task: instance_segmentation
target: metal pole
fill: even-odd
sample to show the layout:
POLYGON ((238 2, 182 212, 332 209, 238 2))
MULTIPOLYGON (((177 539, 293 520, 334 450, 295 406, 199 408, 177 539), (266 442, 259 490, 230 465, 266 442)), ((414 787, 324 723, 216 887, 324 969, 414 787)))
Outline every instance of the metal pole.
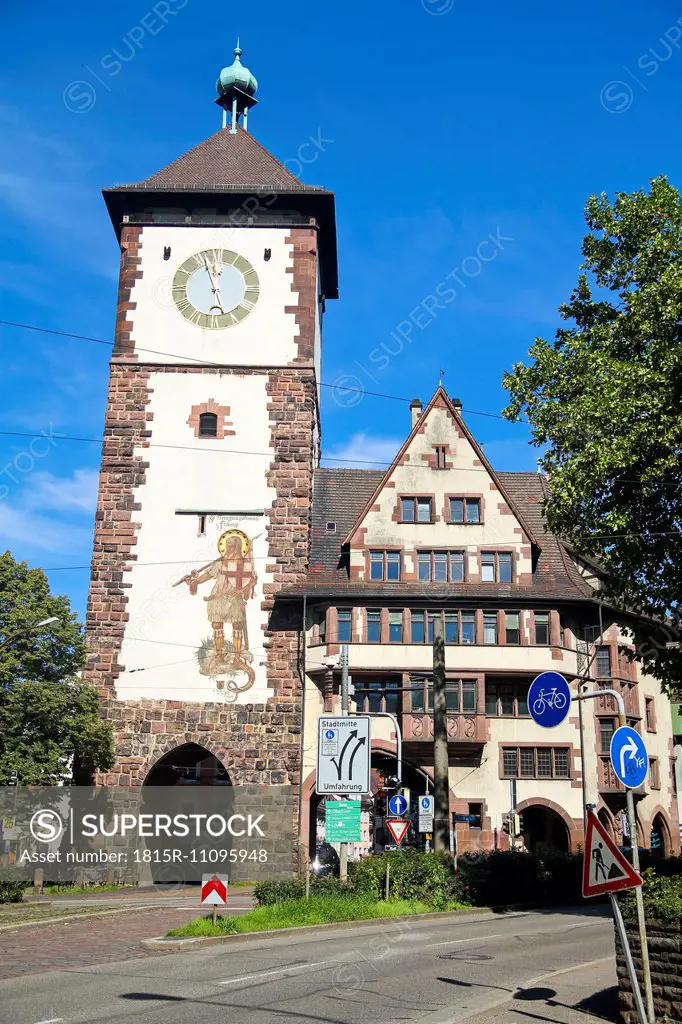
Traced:
MULTIPOLYGON (((345 717, 349 712, 349 671, 348 667, 349 653, 347 644, 343 644, 341 648, 341 715, 345 717)), ((340 845, 340 883, 344 886, 347 882, 347 843, 343 842, 340 845)), ((340 798, 345 800, 345 796, 340 798)))
POLYGON ((447 717, 444 640, 442 616, 435 616, 434 621, 433 660, 433 718, 434 740, 434 822, 433 843, 435 851, 447 851, 450 845, 449 794, 449 771, 447 741, 447 717))
POLYGON ((586 835, 587 825, 587 802, 586 779, 584 748, 584 735, 583 706, 581 700, 578 705, 579 711, 579 728, 580 750, 581 777, 583 812, 583 847, 586 835))
POLYGON ((609 896, 611 902, 614 918, 626 961, 627 968, 635 1001, 641 1024, 648 1024, 647 1014, 643 1003, 640 989, 624 924, 621 911, 616 897, 614 893, 610 893, 609 896))
MULTIPOLYGON (((655 1015, 648 946, 645 923, 644 905, 642 887, 640 886, 635 889, 638 929, 640 944, 647 1014, 649 1024, 655 1024, 655 1015)), ((626 803, 628 822, 631 837, 632 861, 634 869, 639 873, 640 867, 637 826, 634 807, 634 800, 632 790, 626 787, 626 803)), ((605 688, 580 694, 574 699, 581 701, 606 695, 614 698, 618 708, 618 715, 619 727, 627 725, 624 703, 622 696, 617 690, 605 688)))
POLYGON ((370 718, 377 717, 386 717, 393 723, 396 735, 396 775, 400 786, 402 786, 402 734, 397 716, 392 713, 379 711, 381 712, 366 712, 361 713, 356 717, 366 717, 370 718))

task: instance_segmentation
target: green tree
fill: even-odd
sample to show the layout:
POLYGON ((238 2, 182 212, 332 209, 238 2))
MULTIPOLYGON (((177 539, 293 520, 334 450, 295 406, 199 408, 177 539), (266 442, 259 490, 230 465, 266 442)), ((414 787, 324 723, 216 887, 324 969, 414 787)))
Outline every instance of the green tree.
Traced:
POLYGON ((549 478, 551 492, 544 506, 549 526, 581 552, 598 560, 605 572, 603 598, 622 610, 637 613, 631 620, 642 663, 668 686, 678 686, 682 677, 681 650, 665 646, 680 639, 680 596, 682 589, 682 203, 679 192, 662 176, 651 181, 649 190, 590 197, 585 209, 588 228, 577 286, 559 314, 568 325, 557 330, 553 343, 538 337, 530 350, 530 365, 519 363, 503 379, 511 399, 504 415, 513 420, 528 416, 534 445, 547 448, 540 461, 549 478))
POLYGON ((45 573, 16 561, 7 550, 0 558, 0 784, 6 784, 16 770, 19 784, 55 784, 62 781, 86 784, 96 770, 110 768, 113 762, 113 741, 111 728, 100 718, 97 693, 79 680, 77 674, 83 665, 85 653, 83 630, 66 597, 51 595, 45 573), (56 621, 42 627, 38 624, 53 617, 56 621))

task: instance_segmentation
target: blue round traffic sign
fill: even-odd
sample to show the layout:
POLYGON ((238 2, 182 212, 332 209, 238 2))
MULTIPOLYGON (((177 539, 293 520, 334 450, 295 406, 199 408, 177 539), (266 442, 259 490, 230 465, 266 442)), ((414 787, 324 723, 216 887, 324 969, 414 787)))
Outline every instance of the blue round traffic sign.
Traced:
POLYGON ((420 802, 421 808, 425 810, 429 810, 432 806, 433 797, 427 796, 422 796, 420 802))
POLYGON ((389 801, 389 812, 395 816, 402 816, 406 811, 408 807, 408 803, 405 797, 401 794, 394 794, 389 801))
POLYGON ((570 688, 564 676, 554 671, 546 671, 536 677, 529 688, 527 700, 529 712, 536 723, 545 728, 552 728, 559 725, 568 715, 571 699, 570 688))
POLYGON ((335 735, 335 734, 334 730, 328 729, 325 733, 325 738, 328 740, 333 740, 335 735))
POLYGON ((647 778, 649 764, 647 751, 641 736, 632 728, 628 726, 622 726, 615 731, 611 739, 610 750, 610 758, 615 773, 619 780, 628 788, 638 788, 647 778))

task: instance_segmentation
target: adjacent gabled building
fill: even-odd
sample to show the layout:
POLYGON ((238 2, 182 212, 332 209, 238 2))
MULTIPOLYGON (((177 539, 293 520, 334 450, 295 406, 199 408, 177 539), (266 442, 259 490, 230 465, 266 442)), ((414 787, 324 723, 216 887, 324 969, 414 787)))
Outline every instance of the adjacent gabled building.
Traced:
MULTIPOLYGON (((583 800, 598 804, 602 819, 620 840, 624 792, 609 766, 609 742, 616 723, 616 708, 608 696, 589 703, 584 710, 585 779, 582 774, 578 710, 559 727, 545 731, 530 719, 525 699, 532 679, 544 670, 556 669, 572 681, 594 655, 590 674, 593 686, 613 686, 622 692, 630 721, 645 735, 652 765, 648 783, 637 795, 641 845, 677 849, 677 815, 673 785, 670 706, 655 680, 639 674, 626 626, 603 607, 601 633, 597 571, 575 557, 546 529, 541 510, 547 484, 539 473, 496 473, 463 419, 461 405, 439 388, 425 409, 413 401, 411 431, 387 472, 319 468, 315 473, 310 568, 305 583, 285 590, 280 599, 305 600, 307 620, 304 791, 304 833, 313 843, 317 816, 313 756, 318 714, 339 711, 339 668, 333 664, 342 644, 348 644, 355 710, 396 714, 402 733, 406 783, 415 806, 417 796, 428 791, 433 767, 432 670, 433 623, 440 617, 445 635, 451 812, 473 816, 474 823, 457 825, 458 849, 506 847, 509 812, 518 813, 525 845, 577 849, 582 842, 583 800)), ((374 721, 376 782, 394 766, 394 728, 385 719, 374 721)), ((370 841, 388 841, 380 827, 370 841)))

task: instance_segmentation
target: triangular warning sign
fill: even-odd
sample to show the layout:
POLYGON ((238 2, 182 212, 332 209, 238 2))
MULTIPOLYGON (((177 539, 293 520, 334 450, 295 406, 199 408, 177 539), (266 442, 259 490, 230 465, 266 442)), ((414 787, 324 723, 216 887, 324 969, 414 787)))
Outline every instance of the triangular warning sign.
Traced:
POLYGON ((583 897, 591 897, 614 891, 638 886, 642 884, 642 879, 623 854, 616 846, 594 812, 588 810, 583 871, 583 897))
POLYGON ((401 843, 407 832, 410 823, 409 820, 399 819, 387 819, 386 824, 397 845, 401 843))

